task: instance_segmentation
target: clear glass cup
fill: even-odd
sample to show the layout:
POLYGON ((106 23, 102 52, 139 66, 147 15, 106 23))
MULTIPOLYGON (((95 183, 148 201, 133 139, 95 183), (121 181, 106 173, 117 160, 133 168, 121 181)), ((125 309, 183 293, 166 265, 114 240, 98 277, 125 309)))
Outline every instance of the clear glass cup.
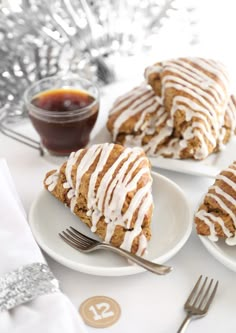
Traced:
POLYGON ((31 121, 41 140, 42 148, 52 155, 65 156, 72 152, 84 147, 88 144, 90 138, 90 134, 96 122, 99 110, 99 90, 93 82, 75 75, 62 77, 58 76, 45 78, 35 83, 27 89, 24 95, 24 102, 31 121))

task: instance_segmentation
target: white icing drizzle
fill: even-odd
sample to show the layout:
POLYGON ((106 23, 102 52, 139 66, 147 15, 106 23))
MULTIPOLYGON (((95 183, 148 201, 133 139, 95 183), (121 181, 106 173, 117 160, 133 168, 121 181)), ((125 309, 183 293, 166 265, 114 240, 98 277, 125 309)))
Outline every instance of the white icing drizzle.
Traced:
POLYGON ((179 58, 179 59, 162 62, 149 67, 145 71, 145 77, 148 82, 149 77, 154 74, 160 74, 161 86, 161 97, 157 96, 156 104, 151 102, 155 97, 144 93, 145 89, 150 93, 150 87, 143 85, 118 98, 110 112, 113 116, 115 112, 120 112, 114 121, 112 131, 114 143, 119 133, 125 134, 125 138, 123 143, 127 146, 143 146, 144 151, 150 156, 156 156, 160 155, 169 156, 176 158, 182 158, 184 148, 188 148, 188 157, 192 157, 196 159, 205 159, 216 147, 223 150, 224 146, 223 141, 227 130, 223 127, 225 111, 227 112, 232 124, 231 132, 234 133, 236 126, 236 109, 233 100, 227 95, 229 83, 227 74, 223 65, 215 61, 199 58, 179 58), (185 116, 184 126, 180 136, 177 139, 172 137, 176 123, 175 113, 180 110, 185 116), (173 97, 171 109, 166 111, 164 107, 166 98, 168 94, 169 89, 174 89, 179 92, 173 97), (133 115, 138 115, 132 131, 125 133, 125 126, 121 128, 133 115), (195 145, 194 149, 190 149, 191 141, 198 137, 199 144, 195 145))
POLYGON ((229 202, 233 205, 236 206, 236 201, 232 196, 225 192, 218 186, 215 185, 209 188, 212 189, 218 194, 222 196, 229 202))
POLYGON ((117 136, 122 125, 128 120, 140 112, 141 116, 139 120, 135 125, 135 131, 138 131, 141 126, 143 126, 143 121, 148 113, 152 113, 157 111, 160 106, 160 99, 155 96, 154 92, 150 88, 145 85, 139 87, 132 90, 133 94, 128 93, 124 97, 120 97, 120 101, 118 104, 116 101, 109 114, 113 114, 117 112, 121 112, 120 113, 115 120, 113 124, 113 141, 116 141, 117 136))
POLYGON ((139 209, 139 213, 133 229, 132 233, 126 231, 125 236, 128 232, 131 238, 129 242, 122 245, 126 250, 130 251, 134 238, 140 234, 143 221, 145 215, 152 204, 151 187, 151 178, 146 186, 142 187, 136 192, 131 201, 128 208, 124 214, 122 212, 123 204, 127 194, 137 188, 137 185, 143 174, 149 173, 149 169, 141 168, 133 178, 132 175, 135 170, 143 160, 143 156, 140 156, 141 149, 137 148, 132 150, 128 148, 126 148, 109 169, 103 177, 97 190, 95 202, 96 202, 96 207, 94 207, 95 214, 92 214, 92 219, 93 227, 95 227, 102 214, 106 217, 107 228, 105 240, 107 242, 111 241, 116 225, 120 225, 128 229, 135 210, 139 209), (142 213, 142 204, 140 208, 140 205, 144 199, 146 206, 145 214, 142 213), (123 163, 115 177, 113 175, 115 171, 122 161, 123 163), (133 164, 131 168, 129 166, 133 164))
POLYGON ((79 151, 71 153, 68 160, 66 164, 65 173, 66 178, 67 182, 63 184, 64 188, 71 188, 73 187, 72 176, 71 178, 72 173, 72 169, 76 162, 77 162, 78 158, 82 152, 82 150, 79 150, 79 151))
POLYGON ((220 132, 218 139, 218 148, 219 150, 223 150, 225 147, 224 138, 225 140, 225 135, 228 134, 229 135, 229 139, 227 141, 235 134, 236 134, 236 106, 233 95, 231 95, 229 99, 227 107, 225 113, 224 121, 224 125, 225 126, 221 127, 220 132))
MULTIPOLYGON (((148 168, 142 168, 133 178, 129 183, 122 179, 122 175, 124 171, 127 167, 127 163, 131 164, 128 159, 123 165, 116 176, 111 183, 107 190, 106 197, 104 200, 104 205, 106 209, 104 209, 105 216, 108 216, 107 221, 112 220, 119 219, 116 215, 116 210, 121 212, 125 200, 125 196, 121 197, 120 193, 127 193, 135 190, 137 183, 141 177, 143 175, 148 172, 148 168), (120 200, 117 202, 117 198, 120 200)), ((126 221, 126 212, 123 216, 119 216, 120 222, 128 228, 130 228, 130 220, 126 221)), ((128 212, 131 209, 132 212, 132 207, 130 204, 128 212)), ((142 189, 146 192, 146 187, 142 189)), ((136 192, 141 195, 141 193, 141 191, 136 192)), ((129 215, 130 219, 132 218, 132 215, 129 215)), ((134 203, 134 199, 130 202, 134 203)), ((141 200, 143 197, 141 196, 141 200)))
POLYGON ((236 244, 236 233, 234 236, 226 239, 225 241, 227 245, 231 246, 235 246, 236 244))
POLYGON ((230 231, 225 227, 223 219, 214 215, 214 214, 206 212, 205 210, 201 210, 197 212, 196 217, 197 217, 205 222, 208 226, 210 230, 210 234, 209 239, 211 239, 213 241, 217 241, 218 239, 218 237, 216 236, 215 223, 216 223, 218 223, 221 227, 223 231, 227 237, 231 237, 232 235, 230 231))
MULTIPOLYGON (((233 165, 229 166, 228 168, 224 169, 225 172, 229 172, 235 175, 236 177, 236 169, 233 168, 233 165)), ((234 165, 235 166, 236 168, 236 165, 234 165)))
MULTIPOLYGON (((177 149, 174 154, 174 158, 180 158, 182 149, 187 147, 189 141, 195 137, 199 139, 201 144, 195 149, 193 157, 196 159, 201 159, 206 158, 209 154, 215 148, 218 143, 218 138, 220 134, 224 119, 224 115, 228 99, 227 93, 228 89, 228 77, 222 64, 209 60, 198 58, 190 58, 186 59, 179 59, 163 62, 157 65, 157 70, 154 65, 148 68, 145 73, 147 80, 150 74, 162 72, 161 83, 162 87, 162 91, 161 95, 164 103, 167 89, 175 89, 179 91, 181 95, 176 95, 173 100, 170 112, 173 127, 174 125, 174 117, 177 110, 183 110, 185 113, 185 119, 190 122, 186 129, 182 133, 183 137, 180 144, 174 144, 177 149), (208 142, 212 143, 210 152, 208 148, 208 142), (210 75, 214 75, 217 79, 211 77, 210 75), (190 120, 194 117, 194 123, 190 120)), ((161 151, 157 151, 157 155, 162 154, 170 154, 173 149, 173 145, 167 145, 166 149, 161 149, 161 151)), ((149 151, 155 152, 157 149, 150 149, 149 151)), ((169 119, 169 126, 171 122, 169 119)))
MULTIPOLYGON (((189 82, 178 77, 176 77, 172 75, 167 75, 162 79, 162 83, 163 91, 162 96, 165 96, 165 90, 169 88, 173 88, 177 90, 183 91, 188 94, 191 95, 191 98, 195 98, 197 100, 207 108, 211 114, 212 116, 215 112, 214 106, 215 107, 217 107, 215 99, 208 92, 204 90, 200 87, 198 87, 189 82), (173 80, 173 76, 174 78, 174 83, 173 80)), ((192 101, 191 99, 187 98, 185 99, 188 100, 188 104, 192 101)))
MULTIPOLYGON (((195 136, 199 137, 201 144, 195 153, 194 158, 199 159, 207 157, 209 153, 205 137, 208 132, 207 140, 210 136, 214 148, 216 145, 216 140, 218 136, 221 125, 219 121, 218 113, 220 113, 220 107, 223 113, 222 102, 223 104, 224 99, 219 100, 219 95, 216 99, 215 87, 219 87, 218 91, 222 90, 221 86, 214 80, 208 77, 208 89, 206 90, 202 88, 201 84, 197 86, 197 81, 192 76, 182 72, 181 66, 177 71, 175 67, 173 74, 172 63, 165 63, 165 70, 171 72, 162 79, 162 96, 165 96, 165 93, 168 88, 173 88, 180 91, 190 96, 189 98, 185 96, 184 100, 174 98, 171 113, 173 119, 175 112, 179 109, 178 106, 183 101, 186 108, 192 111, 192 117, 198 118, 199 113, 206 117, 206 121, 200 121, 198 126, 195 121, 189 128, 189 125, 182 135, 187 147, 187 142, 195 136), (212 126, 216 131, 214 139, 211 132, 209 133, 209 128, 203 128, 204 124, 210 121, 212 126), (193 131, 194 126, 200 128, 201 125, 201 129, 198 131, 193 131)), ((203 61, 200 60, 197 62, 191 59, 192 63, 196 63, 204 69, 209 71, 209 65, 203 61)), ((199 78, 203 81, 205 77, 205 73, 198 71, 199 78)), ((196 68, 192 65, 192 72, 196 72, 196 68)), ((213 68, 211 72, 216 72, 213 68)), ((188 68, 191 66, 188 62, 188 68)))
POLYGON ((236 108, 234 100, 233 101, 234 97, 232 95, 229 100, 228 106, 226 110, 226 112, 229 118, 231 129, 230 127, 231 133, 232 136, 235 132, 236 126, 236 108))
POLYGON ((138 251, 137 249, 136 255, 142 256, 147 254, 147 239, 144 234, 141 234, 139 237, 139 244, 138 251), (145 253, 144 251, 145 249, 145 253))
POLYGON ((111 114, 120 110, 125 107, 126 107, 131 103, 136 100, 137 96, 141 96, 147 92, 147 88, 150 93, 151 89, 146 87, 146 86, 143 82, 141 85, 132 89, 132 90, 125 94, 117 98, 115 102, 114 103, 113 107, 110 112, 111 114), (118 107, 119 105, 119 109, 118 107))
POLYGON ((123 242, 120 247, 124 249, 128 249, 127 248, 131 249, 134 238, 138 236, 142 231, 142 228, 136 228, 130 231, 127 231, 125 234, 123 242))
MULTIPOLYGON (((144 151, 148 153, 150 156, 155 153, 157 146, 165 140, 169 136, 170 136, 173 130, 172 126, 165 126, 168 119, 168 113, 166 113, 164 108, 160 103, 160 97, 156 96, 152 93, 151 97, 148 95, 150 106, 147 102, 142 95, 142 98, 139 98, 138 94, 135 95, 136 99, 133 99, 133 95, 128 93, 125 98, 128 108, 123 110, 123 111, 114 122, 113 127, 113 138, 115 142, 118 134, 123 123, 128 120, 135 114, 139 113, 141 109, 141 114, 134 126, 134 131, 138 133, 141 129, 141 134, 131 135, 126 135, 125 141, 125 145, 133 147, 138 146, 143 146, 144 151), (154 135, 146 145, 142 145, 142 139, 146 135, 154 135), (129 96, 131 100, 127 101, 127 96, 129 96), (145 120, 147 114, 149 114, 148 118, 145 120), (133 103, 129 102, 133 101, 133 103)), ((149 92, 151 90, 147 87, 142 86, 142 90, 138 90, 139 93, 145 90, 149 92)), ((120 103, 122 103, 122 97, 119 97, 120 103)), ((112 108, 112 115, 114 112, 112 108)))
POLYGON ((48 190, 48 191, 52 192, 55 188, 57 184, 59 175, 59 171, 57 170, 55 170, 55 172, 47 177, 45 181, 45 183, 48 187, 47 186, 48 190))
POLYGON ((73 194, 70 205, 71 210, 73 213, 76 205, 77 199, 77 198, 82 177, 87 172, 89 168, 94 162, 101 150, 99 145, 95 145, 91 147, 90 147, 84 155, 81 160, 77 168, 76 175, 76 179, 75 186, 74 188, 73 186, 71 190, 73 194))
MULTIPOLYGON (((66 180, 62 187, 68 189, 67 196, 70 201, 70 209, 74 211, 78 198, 82 178, 96 160, 96 164, 95 168, 91 174, 88 186, 87 201, 88 210, 87 215, 91 217, 92 225, 91 230, 96 233, 97 225, 100 219, 105 219, 107 225, 105 241, 110 242, 115 230, 116 226, 121 226, 126 230, 125 237, 122 247, 130 251, 135 237, 140 237, 138 253, 144 253, 147 243, 144 239, 145 237, 142 232, 142 225, 145 218, 152 205, 151 185, 152 181, 149 167, 144 167, 140 168, 140 164, 146 159, 141 148, 125 148, 112 164, 108 170, 105 169, 108 160, 111 155, 114 148, 114 144, 106 143, 92 146, 86 150, 81 150, 71 154, 65 167, 65 174, 66 180), (133 196, 131 197, 128 209, 124 213, 123 209, 127 194, 133 192, 133 196), (144 175, 149 175, 149 179, 145 186, 138 188, 138 183, 144 175), (75 179, 73 183, 71 173, 75 164, 77 168, 75 179), (97 181, 100 173, 104 173, 98 185, 97 181), (134 213, 137 212, 137 218, 133 222, 134 213)), ((50 176, 46 181, 51 187, 56 186, 58 177, 58 171, 56 171, 53 178, 50 176)))
MULTIPOLYGON (((235 183, 230 179, 224 175, 222 174, 218 174, 220 175, 217 175, 216 179, 221 180, 222 180, 226 183, 234 190, 235 190, 235 183)), ((236 176, 236 173, 235 174, 236 176)))
POLYGON ((236 217, 235 215, 229 207, 224 203, 222 199, 218 198, 220 197, 216 195, 211 193, 207 193, 207 196, 213 198, 224 211, 230 216, 236 226, 236 217))
MULTIPOLYGON (((210 235, 209 234, 208 238, 213 241, 217 241, 218 239, 217 235, 216 237, 216 232, 214 223, 212 221, 212 216, 215 216, 212 214, 210 214, 203 210, 199 211, 198 211, 195 216, 205 222, 205 224, 209 227, 210 235), (210 218, 211 216, 211 220, 210 218)), ((214 220, 214 222, 220 222, 215 220, 214 220)))
MULTIPOLYGON (((235 212, 236 202, 235 195, 231 195, 227 190, 227 187, 224 191, 220 186, 215 183, 214 185, 209 188, 209 191, 213 189, 214 193, 210 192, 207 193, 206 196, 213 198, 217 203, 221 210, 230 217, 236 229, 236 216, 235 212), (232 208, 232 207, 234 207, 234 212, 232 208)), ((220 217, 216 217, 213 212, 209 213, 204 210, 200 210, 194 215, 208 225, 210 232, 209 238, 214 241, 217 241, 217 234, 215 228, 216 221, 221 227, 226 237, 226 243, 229 245, 236 245, 236 233, 232 234, 225 224, 223 219, 220 217)), ((222 181, 230 187, 236 195, 236 183, 231 179, 229 177, 225 172, 229 172, 235 176, 236 176, 235 163, 227 168, 221 173, 215 179, 222 181)))
POLYGON ((161 63, 157 63, 157 64, 147 67, 145 71, 145 79, 147 80, 150 75, 155 73, 158 74, 162 72, 163 68, 161 63))
POLYGON ((221 100, 225 98, 225 90, 227 90, 229 84, 227 76, 225 75, 226 73, 225 67, 219 62, 217 64, 211 63, 211 68, 207 65, 208 61, 206 59, 192 58, 188 58, 192 61, 191 62, 196 64, 215 75, 220 78, 220 80, 223 84, 224 85, 224 89, 221 88, 223 87, 219 84, 215 85, 215 81, 209 78, 209 74, 205 73, 197 68, 192 66, 192 65, 185 61, 180 59, 177 62, 181 65, 183 71, 183 68, 187 68, 191 71, 191 75, 195 77, 198 76, 202 89, 211 89, 211 93, 215 96, 218 102, 220 102, 220 101, 216 96, 217 93, 221 100), (216 71, 214 70, 214 66, 218 70, 216 71), (213 68, 213 73, 212 71, 213 68), (196 76, 193 75, 195 74, 196 76))
POLYGON ((92 214, 92 210, 91 212, 92 207, 94 207, 96 203, 95 187, 97 179, 97 178, 100 172, 102 172, 103 168, 104 168, 104 164, 106 164, 109 156, 114 147, 114 144, 111 144, 105 143, 98 161, 97 166, 93 173, 91 174, 89 186, 88 195, 87 205, 88 207, 88 215, 92 214))

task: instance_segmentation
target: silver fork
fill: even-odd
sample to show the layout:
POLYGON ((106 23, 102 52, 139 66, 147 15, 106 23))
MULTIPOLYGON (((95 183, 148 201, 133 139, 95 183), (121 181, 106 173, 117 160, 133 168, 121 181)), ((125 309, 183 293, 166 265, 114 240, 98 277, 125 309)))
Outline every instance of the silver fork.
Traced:
POLYGON ((172 267, 158 264, 147 260, 131 253, 123 249, 115 247, 110 244, 104 242, 100 242, 85 235, 81 233, 71 226, 70 228, 63 232, 58 234, 64 241, 72 247, 82 252, 88 253, 97 250, 101 249, 110 250, 119 254, 129 260, 151 272, 160 275, 164 275, 168 273, 172 270, 172 267))
POLYGON ((198 280, 188 298, 184 306, 184 308, 187 313, 187 315, 179 329, 178 329, 177 333, 181 333, 185 332, 188 325, 193 317, 199 318, 207 314, 210 306, 216 293, 218 285, 218 281, 214 284, 214 288, 213 285, 213 279, 211 279, 210 283, 209 283, 207 288, 207 285, 208 277, 206 277, 201 287, 200 286, 201 281, 202 279, 202 275, 201 275, 198 280))

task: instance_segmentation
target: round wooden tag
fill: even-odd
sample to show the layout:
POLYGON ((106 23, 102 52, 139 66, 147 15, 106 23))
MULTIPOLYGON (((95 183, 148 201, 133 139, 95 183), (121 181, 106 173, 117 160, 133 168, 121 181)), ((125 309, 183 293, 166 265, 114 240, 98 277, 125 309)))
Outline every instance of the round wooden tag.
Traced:
POLYGON ((95 296, 85 300, 80 306, 79 311, 85 323, 90 326, 97 328, 103 328, 108 327, 114 324, 120 318, 121 310, 119 305, 116 301, 109 297, 103 296, 95 296))

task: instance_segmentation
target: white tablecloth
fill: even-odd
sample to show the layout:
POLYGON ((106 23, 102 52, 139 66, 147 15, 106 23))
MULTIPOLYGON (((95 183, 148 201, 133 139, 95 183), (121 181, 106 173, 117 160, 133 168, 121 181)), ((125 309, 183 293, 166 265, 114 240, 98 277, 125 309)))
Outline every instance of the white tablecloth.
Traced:
MULTIPOLYGON (((189 328, 189 332, 195 333, 204 332, 212 332, 219 333, 223 330, 228 333, 235 332, 236 327, 235 306, 236 295, 235 278, 235 272, 229 270, 211 256, 200 241, 194 230, 185 246, 167 263, 175 268, 168 276, 158 276, 148 272, 122 277, 106 277, 89 275, 73 271, 57 263, 46 255, 46 259, 55 275, 60 281, 62 290, 66 293, 77 309, 85 299, 92 296, 103 295, 115 299, 120 305, 122 313, 118 322, 109 328, 99 330, 105 333, 135 332, 140 333, 146 332, 151 333, 171 333, 176 331, 184 317, 183 304, 193 285, 200 274, 218 279, 220 283, 216 298, 208 315, 201 319, 193 322, 189 328)), ((47 159, 39 156, 37 151, 0 134, 0 157, 6 158, 9 168, 25 209, 28 213, 31 204, 43 187, 42 182, 46 172, 51 169, 53 163, 47 159)), ((193 211, 208 186, 213 182, 209 179, 161 170, 156 171, 176 182, 185 192, 193 211)), ((26 123, 20 127, 26 134, 31 132, 30 125, 26 123)), ((97 328, 87 327, 90 333, 96 332, 97 328)), ((99 123, 103 117, 101 114, 96 128, 100 127, 99 123)))
MULTIPOLYGON (((120 304, 122 312, 120 319, 117 323, 106 329, 100 329, 99 332, 110 333, 126 333, 130 332, 141 333, 172 333, 176 331, 185 315, 183 305, 198 276, 202 274, 219 280, 219 288, 214 302, 207 316, 191 323, 188 332, 197 333, 201 332, 232 333, 236 332, 236 321, 235 310, 236 298, 235 273, 224 266, 211 256, 200 241, 194 230, 185 246, 167 263, 174 267, 173 272, 166 276, 158 276, 147 272, 131 276, 117 277, 103 277, 89 275, 73 271, 57 263, 46 255, 46 259, 55 275, 60 281, 61 287, 71 300, 77 309, 85 299, 92 296, 101 295, 112 297, 120 304)), ((45 158, 39 157, 38 152, 34 150, 0 134, 0 157, 6 158, 9 167, 26 212, 28 212, 31 204, 42 188, 42 183, 45 173, 52 168, 52 163, 45 158)), ((234 27, 233 27, 235 11, 230 9, 229 5, 234 3, 227 0, 220 2, 221 6, 215 11, 216 2, 210 1, 202 1, 203 13, 200 17, 203 21, 201 35, 202 41, 201 52, 197 55, 207 55, 219 59, 224 58, 231 67, 231 74, 236 78, 234 47, 234 27), (208 19, 215 17, 215 23, 208 19), (222 11, 225 7, 226 11, 222 11)), ((193 211, 212 180, 209 179, 160 170, 156 171, 176 182, 185 192, 193 211)), ((175 45, 164 38, 163 45, 158 44, 158 60, 179 55, 189 55, 189 51, 183 52, 179 38, 175 45)), ((128 70, 123 72, 126 76, 131 71, 142 73, 145 65, 151 63, 149 59, 145 58, 141 69, 132 63, 128 70)), ((26 134, 31 131, 27 124, 21 127, 26 134)), ((87 327, 89 333, 97 332, 97 328, 87 327)), ((153 60, 157 61, 155 54, 153 54, 153 60)), ((100 113, 100 120, 105 117, 100 113)), ((117 97, 117 92, 112 95, 117 97)))

